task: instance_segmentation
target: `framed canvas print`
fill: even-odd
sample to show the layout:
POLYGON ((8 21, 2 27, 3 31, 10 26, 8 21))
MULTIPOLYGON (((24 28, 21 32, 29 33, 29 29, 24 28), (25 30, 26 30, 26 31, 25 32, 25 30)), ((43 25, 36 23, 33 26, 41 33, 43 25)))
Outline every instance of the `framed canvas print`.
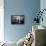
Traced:
POLYGON ((12 15, 11 18, 11 24, 24 24, 24 19, 25 19, 24 15, 12 15))

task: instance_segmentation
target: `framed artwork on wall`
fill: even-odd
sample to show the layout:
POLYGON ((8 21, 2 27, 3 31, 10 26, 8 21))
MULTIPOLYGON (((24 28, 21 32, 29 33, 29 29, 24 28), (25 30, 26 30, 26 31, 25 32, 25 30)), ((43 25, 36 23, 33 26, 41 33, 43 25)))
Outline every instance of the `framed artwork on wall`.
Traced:
POLYGON ((12 15, 11 18, 11 24, 24 24, 25 18, 25 16, 23 15, 12 15))

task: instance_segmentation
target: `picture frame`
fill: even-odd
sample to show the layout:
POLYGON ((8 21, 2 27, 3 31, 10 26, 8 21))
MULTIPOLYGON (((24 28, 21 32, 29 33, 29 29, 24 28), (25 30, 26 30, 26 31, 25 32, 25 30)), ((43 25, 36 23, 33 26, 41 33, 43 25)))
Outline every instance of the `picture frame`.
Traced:
POLYGON ((11 18, 11 24, 24 24, 25 22, 25 16, 23 15, 12 15, 11 18))

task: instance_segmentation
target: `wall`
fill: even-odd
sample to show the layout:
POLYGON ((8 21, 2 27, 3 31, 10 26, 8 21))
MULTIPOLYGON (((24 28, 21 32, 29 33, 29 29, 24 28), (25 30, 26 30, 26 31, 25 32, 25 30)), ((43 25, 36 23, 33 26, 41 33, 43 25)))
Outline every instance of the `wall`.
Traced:
MULTIPOLYGON (((46 19, 45 21, 46 17, 46 10, 43 12, 43 17, 42 15, 43 19, 43 23, 41 20, 40 25, 42 25, 46 27, 46 19)), ((46 8, 45 4, 46 6, 46 0, 41 0, 40 3, 41 1, 40 6, 41 12, 44 8, 45 10, 46 8)))
POLYGON ((30 30, 31 32, 32 24, 34 24, 33 20, 34 18, 34 17, 38 16, 34 13, 38 11, 39 11, 40 7, 40 0, 5 0, 4 3, 5 7, 4 5, 4 23, 5 21, 4 25, 4 29, 5 33, 4 31, 5 39, 5 40, 10 41, 17 41, 21 38, 25 36, 30 30), (25 17, 25 24, 23 25, 12 25, 11 22, 11 15, 24 15, 25 17))
POLYGON ((4 0, 0 0, 0 42, 4 41, 4 0))

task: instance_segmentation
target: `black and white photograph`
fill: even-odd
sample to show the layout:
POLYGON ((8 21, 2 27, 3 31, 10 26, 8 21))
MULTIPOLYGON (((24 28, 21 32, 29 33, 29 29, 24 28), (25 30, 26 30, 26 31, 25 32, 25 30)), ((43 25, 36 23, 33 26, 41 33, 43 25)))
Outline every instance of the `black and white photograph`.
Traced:
POLYGON ((11 18, 11 24, 24 24, 24 15, 12 15, 11 18))

